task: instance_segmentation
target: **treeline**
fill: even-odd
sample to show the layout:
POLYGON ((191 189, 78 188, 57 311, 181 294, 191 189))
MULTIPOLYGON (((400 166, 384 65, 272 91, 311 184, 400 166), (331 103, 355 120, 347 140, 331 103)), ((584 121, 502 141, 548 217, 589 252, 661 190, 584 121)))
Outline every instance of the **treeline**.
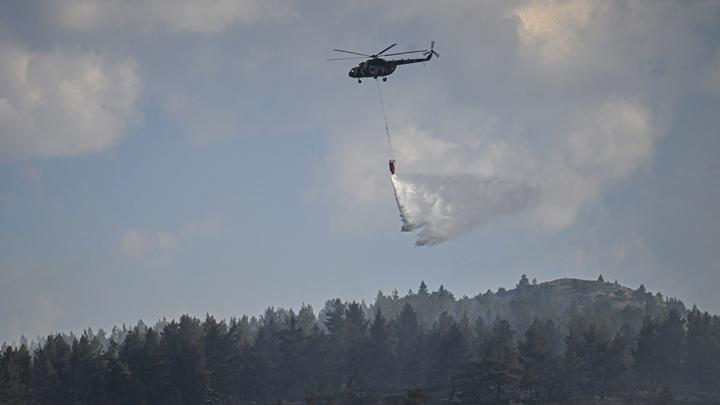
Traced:
POLYGON ((491 321, 497 317, 508 320, 513 328, 522 335, 534 319, 552 319, 565 333, 570 322, 576 318, 590 318, 597 326, 615 333, 626 323, 636 330, 641 327, 646 317, 654 318, 667 316, 670 310, 674 309, 684 316, 687 310, 682 301, 671 297, 665 297, 660 293, 651 293, 642 285, 634 290, 620 285, 616 282, 605 282, 601 274, 596 281, 565 278, 539 284, 523 275, 514 289, 498 288, 495 292, 488 290, 473 297, 464 296, 457 298, 441 285, 436 291, 430 291, 423 281, 415 293, 411 290, 401 297, 395 290, 389 295, 378 292, 374 304, 368 308, 368 318, 379 308, 387 318, 395 318, 407 302, 418 312, 420 322, 428 326, 437 320, 441 313, 446 312, 456 319, 466 316, 473 320, 480 317, 491 321))
POLYGON ((573 317, 563 329, 552 319, 534 319, 523 333, 518 333, 507 319, 470 318, 465 314, 457 318, 445 310, 429 325, 408 301, 396 316, 388 319, 377 304, 370 315, 363 303, 330 300, 318 317, 308 305, 297 311, 268 309, 261 317, 218 321, 209 315, 202 320, 189 316, 149 327, 141 323, 130 329, 117 329, 109 336, 87 330, 80 336, 53 334, 30 350, 26 344, 6 347, 0 356, 0 404, 226 404, 291 402, 322 403, 431 403, 447 400, 463 403, 506 402, 512 400, 535 402, 612 397, 707 402, 717 401, 720 390, 720 318, 694 308, 685 314, 673 308, 658 317, 647 317, 637 329, 626 323, 614 332, 589 317, 573 317))

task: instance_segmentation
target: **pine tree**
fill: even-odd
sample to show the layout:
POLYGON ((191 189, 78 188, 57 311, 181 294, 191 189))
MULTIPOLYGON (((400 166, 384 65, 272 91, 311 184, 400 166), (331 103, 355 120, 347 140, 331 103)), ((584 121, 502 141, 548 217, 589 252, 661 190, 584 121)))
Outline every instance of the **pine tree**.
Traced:
POLYGON ((61 391, 61 382, 57 372, 47 352, 44 348, 40 348, 34 353, 32 365, 32 387, 31 396, 34 402, 41 403, 60 403, 63 399, 61 391))
POLYGON ((160 402, 162 395, 162 385, 166 380, 162 379, 165 375, 163 372, 163 361, 164 359, 160 350, 160 336, 157 329, 150 327, 145 333, 142 354, 139 358, 140 360, 134 368, 134 374, 142 388, 143 396, 148 399, 146 403, 156 403, 160 402))
POLYGON ((102 381, 103 365, 100 359, 99 347, 93 345, 89 334, 86 332, 79 339, 73 342, 70 363, 72 379, 71 386, 71 391, 74 403, 97 403, 101 402, 102 396, 102 381))
MULTIPOLYGON (((26 390, 25 394, 28 395, 31 387, 31 377, 32 357, 28 348, 26 340, 15 352, 15 361, 17 365, 19 371, 19 375, 21 383, 25 386, 26 390)), ((21 343, 23 340, 21 338, 21 343)))
POLYGON ((671 309, 664 321, 660 326, 659 332, 661 337, 660 342, 660 349, 662 354, 662 367, 661 371, 664 384, 671 384, 677 382, 677 377, 681 372, 683 357, 683 352, 682 350, 685 346, 686 335, 685 326, 685 321, 680 315, 676 309, 671 309))
POLYGON ((522 370, 519 360, 519 354, 516 346, 514 342, 514 331, 507 320, 497 318, 494 323, 491 334, 488 336, 483 346, 483 354, 481 362, 481 367, 483 371, 483 381, 488 384, 491 389, 491 397, 495 402, 506 401, 513 397, 517 384, 521 377, 522 370))
POLYGON ((427 286, 424 281, 421 281, 421 283, 418 290, 418 296, 424 297, 428 295, 428 290, 427 286))
POLYGON ((345 328, 345 306, 340 299, 335 299, 327 302, 325 308, 324 315, 325 317, 324 324, 327 329, 330 336, 339 341, 341 338, 345 328))
POLYGON ((275 374, 280 389, 281 397, 290 397, 297 395, 303 394, 303 388, 310 384, 307 379, 309 367, 307 363, 306 352, 307 339, 304 332, 295 315, 291 314, 288 319, 288 324, 278 333, 278 344, 279 362, 275 374))
POLYGON ((73 396, 70 390, 71 373, 70 368, 70 363, 71 349, 63 336, 59 334, 48 336, 43 347, 36 351, 33 357, 31 377, 33 382, 31 395, 34 401, 42 403, 61 403, 72 400, 73 396))
POLYGON ((388 382, 388 378, 392 374, 392 369, 395 363, 393 351, 391 349, 391 329, 389 324, 378 308, 369 330, 370 338, 369 357, 368 361, 371 381, 375 387, 380 387, 387 386, 388 382))
POLYGON ((581 322, 573 321, 568 324, 568 332, 565 338, 565 349, 562 360, 563 366, 563 376, 562 380, 564 388, 564 399, 572 399, 576 388, 581 385, 582 380, 580 376, 584 366, 584 360, 582 354, 583 326, 581 322))
POLYGON ((657 321, 650 318, 646 318, 639 333, 636 350, 634 352, 635 365, 639 375, 643 377, 642 379, 647 381, 651 388, 655 388, 658 377, 660 366, 660 360, 657 355, 657 351, 659 347, 659 326, 657 321))
POLYGON ((329 375, 329 383, 333 386, 340 386, 346 382, 345 375, 341 372, 344 361, 344 352, 343 348, 346 324, 346 305, 339 299, 334 299, 327 302, 323 311, 324 317, 324 324, 328 332, 329 343, 328 348, 328 367, 331 371, 329 375))
POLYGON ((579 377, 581 386, 587 395, 591 398, 595 398, 595 395, 601 392, 604 379, 606 375, 606 371, 608 351, 608 342, 594 324, 591 324, 589 328, 582 334, 582 339, 577 349, 581 362, 579 377))
POLYGON ((462 368, 468 357, 465 339, 460 328, 456 322, 445 311, 445 317, 441 316, 440 320, 436 322, 428 337, 428 348, 430 351, 430 357, 428 366, 427 382, 430 386, 450 388, 450 392, 449 399, 453 399, 454 393, 452 388, 453 384, 453 376, 462 368))
POLYGON ((364 365, 367 353, 366 339, 367 335, 368 322, 365 318, 362 308, 357 302, 352 302, 347 307, 345 313, 345 323, 343 347, 342 346, 344 360, 343 365, 344 372, 348 375, 347 386, 351 387, 359 376, 360 372, 364 365))
POLYGON ((521 289, 526 288, 530 286, 530 283, 528 278, 526 274, 522 274, 520 279, 517 285, 516 284, 516 288, 521 289))
POLYGON ((315 325, 316 321, 316 317, 313 310, 312 306, 310 305, 303 304, 300 309, 297 316, 298 323, 306 336, 311 335, 315 325))
POLYGON ((674 383, 681 369, 682 363, 682 351, 685 341, 685 321, 680 317, 678 312, 673 308, 664 319, 646 319, 638 337, 637 348, 635 352, 636 367, 640 374, 644 376, 651 388, 655 388, 658 383, 665 384, 674 383))
POLYGON ((466 348, 467 355, 471 357, 474 354, 471 349, 477 345, 477 339, 475 333, 468 317, 467 310, 463 310, 458 326, 463 336, 463 341, 466 348))
POLYGON ((391 332, 390 327, 382 313, 378 308, 375 313, 375 316, 370 326, 370 335, 372 343, 378 346, 386 346, 389 342, 391 336, 391 332))
POLYGON ((533 391, 535 400, 540 398, 543 394, 549 401, 552 397, 554 384, 557 377, 557 361, 554 355, 552 345, 551 339, 556 337, 547 335, 547 326, 536 318, 525 333, 525 340, 520 342, 519 346, 520 358, 523 371, 522 381, 524 387, 533 391))
POLYGON ((209 396, 209 380, 203 352, 203 332, 200 321, 187 315, 182 315, 178 322, 172 322, 165 327, 160 342, 160 350, 164 358, 165 373, 168 377, 166 391, 164 395, 166 401, 182 404, 194 404, 204 402, 209 396))
POLYGON ((107 347, 101 356, 101 360, 104 365, 103 382, 102 389, 105 400, 110 404, 121 404, 132 403, 133 400, 132 395, 132 376, 126 361, 122 356, 120 343, 116 342, 112 335, 107 341, 107 347))
POLYGON ((251 384, 256 398, 266 401, 272 400, 277 392, 281 390, 282 388, 274 373, 280 363, 279 346, 279 334, 281 330, 281 323, 277 314, 273 308, 268 308, 261 319, 250 356, 253 369, 250 377, 255 384, 251 384))
POLYGON ((229 396, 231 390, 228 379, 233 359, 233 352, 228 339, 228 329, 225 321, 217 322, 213 316, 206 314, 206 318, 202 325, 203 333, 203 346, 208 379, 208 396, 214 400, 221 400, 229 396))
MULTIPOLYGON (((112 353, 108 353, 107 361, 114 372, 113 378, 115 378, 113 386, 118 391, 122 390, 130 402, 141 403, 148 400, 145 396, 145 386, 153 383, 153 381, 145 379, 148 371, 144 369, 147 363, 149 364, 151 360, 145 358, 144 345, 144 332, 138 328, 134 328, 126 333, 122 342, 118 343, 116 349, 114 340, 112 353)), ((151 369, 148 373, 152 373, 151 369)))
POLYGON ((701 313, 695 305, 687 316, 687 329, 685 373, 691 383, 704 388, 712 386, 716 382, 714 377, 720 375, 720 346, 718 346, 718 339, 720 339, 720 335, 714 336, 712 318, 707 312, 701 313))
POLYGON ((609 344, 606 357, 604 363, 604 372, 601 383, 601 399, 604 399, 605 394, 612 385, 616 384, 623 388, 627 383, 628 377, 627 372, 632 365, 632 357, 630 349, 627 345, 627 338, 619 331, 609 344))
POLYGON ((228 331, 224 338, 225 353, 223 367, 218 371, 221 375, 218 381, 217 374, 215 381, 218 387, 218 390, 224 394, 227 402, 233 403, 248 400, 250 392, 253 391, 255 380, 251 371, 254 359, 251 354, 250 345, 250 331, 249 320, 246 315, 239 319, 232 318, 228 326, 228 331))
POLYGON ((441 284, 437 291, 434 294, 436 297, 439 303, 442 305, 447 302, 454 301, 454 295, 441 284))
POLYGON ((550 350, 553 356, 557 359, 561 357, 564 346, 563 337, 561 333, 559 328, 552 319, 548 319, 541 324, 544 335, 549 345, 550 350))
POLYGON ((345 311, 345 316, 344 335, 346 341, 354 341, 363 339, 367 332, 368 322, 365 318, 363 308, 356 302, 354 301, 348 305, 345 311))
POLYGON ((29 396, 30 380, 29 376, 30 358, 26 346, 22 345, 18 350, 11 347, 6 347, 4 351, 0 354, 0 403, 5 404, 23 404, 29 401, 29 396))
POLYGON ((400 314, 394 323, 394 334, 397 339, 397 349, 396 349, 399 373, 398 378, 401 385, 415 385, 420 383, 424 363, 422 341, 422 336, 417 314, 411 305, 406 302, 400 314))
POLYGON ((488 330, 488 326, 482 316, 478 316, 475 321, 473 326, 473 330, 475 338, 474 341, 469 344, 468 349, 470 356, 476 359, 480 358, 482 355, 482 348, 489 332, 488 330))

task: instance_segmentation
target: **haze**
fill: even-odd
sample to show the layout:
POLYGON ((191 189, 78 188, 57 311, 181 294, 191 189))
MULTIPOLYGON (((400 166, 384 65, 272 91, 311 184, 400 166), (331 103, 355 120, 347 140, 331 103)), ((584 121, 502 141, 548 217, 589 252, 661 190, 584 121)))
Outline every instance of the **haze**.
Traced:
POLYGON ((720 191, 717 180, 720 173, 720 4, 715 1, 478 1, 310 2, 244 0, 192 1, 11 0, 0 3, 0 341, 45 334, 191 314, 224 317, 259 313, 267 306, 295 307, 307 302, 317 309, 330 297, 372 300, 378 289, 407 291, 425 280, 432 290, 442 284, 459 296, 515 284, 523 272, 541 281, 564 277, 603 278, 672 295, 716 313, 720 312, 720 191), (414 235, 403 233, 388 172, 383 119, 372 79, 360 84, 346 76, 354 61, 328 62, 333 47, 371 53, 397 41, 397 52, 427 47, 432 39, 442 57, 429 63, 403 66, 382 84, 399 172, 447 179, 462 175, 507 179, 542 190, 534 204, 462 229, 439 246, 417 248, 414 235))

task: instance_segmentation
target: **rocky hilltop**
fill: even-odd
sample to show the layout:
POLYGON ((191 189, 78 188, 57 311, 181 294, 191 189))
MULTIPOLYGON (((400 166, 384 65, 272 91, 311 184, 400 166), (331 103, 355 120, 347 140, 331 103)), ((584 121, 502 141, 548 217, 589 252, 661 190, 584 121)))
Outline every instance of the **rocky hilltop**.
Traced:
POLYGON ((534 319, 551 319, 564 331, 570 322, 582 322, 591 318, 600 328, 611 332, 617 331, 625 322, 637 331, 646 317, 654 318, 666 314, 673 307, 684 316, 687 307, 679 300, 665 297, 660 293, 650 293, 642 286, 634 289, 612 282, 566 278, 540 283, 529 282, 524 276, 515 288, 507 290, 501 288, 494 292, 489 290, 472 297, 465 296, 458 298, 442 286, 436 291, 430 292, 423 282, 417 292, 410 291, 403 297, 394 292, 390 297, 379 292, 375 302, 367 309, 373 314, 377 308, 390 318, 395 317, 407 302, 417 311, 420 321, 429 326, 444 312, 459 320, 465 318, 477 327, 489 324, 497 317, 509 320, 518 332, 523 333, 534 319))

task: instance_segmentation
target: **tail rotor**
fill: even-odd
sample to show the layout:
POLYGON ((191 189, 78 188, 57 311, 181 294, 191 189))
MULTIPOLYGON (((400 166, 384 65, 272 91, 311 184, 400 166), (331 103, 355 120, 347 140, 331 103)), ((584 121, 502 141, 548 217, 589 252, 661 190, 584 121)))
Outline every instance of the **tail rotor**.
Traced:
POLYGON ((433 55, 439 58, 440 55, 436 52, 434 51, 434 47, 435 41, 431 41, 431 46, 429 50, 424 53, 424 56, 429 57, 428 59, 432 58, 433 55))

